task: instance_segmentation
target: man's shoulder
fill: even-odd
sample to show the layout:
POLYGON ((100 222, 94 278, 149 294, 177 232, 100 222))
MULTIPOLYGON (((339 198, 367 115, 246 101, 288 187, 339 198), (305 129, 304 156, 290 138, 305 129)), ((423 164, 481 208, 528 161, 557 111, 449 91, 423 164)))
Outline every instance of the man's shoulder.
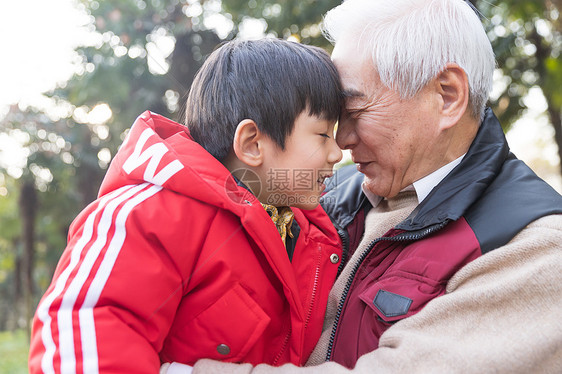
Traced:
POLYGON ((519 235, 539 235, 546 238, 559 237, 560 239, 559 245, 562 249, 562 213, 560 214, 553 214, 541 217, 535 220, 523 229, 519 235))
POLYGON ((484 193, 471 207, 465 215, 465 217, 477 235, 481 244, 483 254, 506 243, 530 223, 543 217, 562 213, 562 196, 543 180, 534 174, 526 164, 512 156, 504 164, 500 172, 484 193))

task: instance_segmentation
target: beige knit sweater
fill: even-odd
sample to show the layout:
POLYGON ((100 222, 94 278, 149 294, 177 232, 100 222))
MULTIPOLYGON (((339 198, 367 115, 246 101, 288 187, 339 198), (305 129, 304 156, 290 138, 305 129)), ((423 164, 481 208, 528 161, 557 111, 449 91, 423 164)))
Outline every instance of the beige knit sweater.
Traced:
MULTIPOLYGON (((367 373, 562 373, 562 215, 551 215, 533 222, 507 244, 483 256, 460 269, 449 281, 446 294, 433 300, 420 312, 393 325, 381 337, 378 349, 361 357, 351 372, 360 374, 367 373)), ((201 360, 194 366, 194 373, 311 374, 347 373, 349 370, 335 363, 322 363, 326 354, 327 344, 337 305, 352 264, 371 238, 376 238, 405 218, 415 206, 415 194, 404 193, 389 201, 384 201, 367 215, 365 236, 355 254, 336 282, 330 295, 323 334, 309 361, 309 366, 302 369, 289 364, 278 368, 261 365, 257 366, 229 364, 208 360, 201 360)))

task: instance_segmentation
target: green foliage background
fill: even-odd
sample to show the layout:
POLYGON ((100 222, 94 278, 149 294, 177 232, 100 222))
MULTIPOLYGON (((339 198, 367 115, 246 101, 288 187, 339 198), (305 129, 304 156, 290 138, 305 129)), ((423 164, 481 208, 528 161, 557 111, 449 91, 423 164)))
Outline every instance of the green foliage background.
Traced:
POLYGON ((8 331, 0 332, 0 357, 2 358, 0 361, 0 374, 24 374, 28 372, 27 367, 28 345, 28 341, 25 330, 17 330, 16 332, 8 331))

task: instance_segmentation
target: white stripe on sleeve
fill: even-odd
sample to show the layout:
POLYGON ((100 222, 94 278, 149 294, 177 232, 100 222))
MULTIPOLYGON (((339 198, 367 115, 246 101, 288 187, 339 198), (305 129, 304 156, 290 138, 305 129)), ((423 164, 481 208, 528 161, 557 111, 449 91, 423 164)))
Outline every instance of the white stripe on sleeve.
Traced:
MULTIPOLYGON (((148 183, 135 186, 120 196, 108 203, 103 212, 97 228, 97 237, 80 264, 79 269, 64 293, 61 305, 57 315, 57 320, 59 328, 59 345, 61 364, 61 373, 75 374, 76 370, 76 365, 74 345, 73 320, 73 311, 75 303, 100 253, 106 245, 108 241, 108 233, 113 224, 113 219, 114 213, 123 202, 133 196, 148 185, 148 183)), ((95 340, 95 336, 90 337, 85 338, 95 340)))
POLYGON ((51 292, 47 294, 38 307, 37 312, 38 319, 43 323, 41 334, 42 340, 45 347, 45 352, 42 358, 41 364, 42 370, 45 374, 54 374, 54 367, 53 360, 56 349, 52 334, 51 323, 51 317, 48 313, 53 302, 63 291, 70 275, 78 263, 83 249, 92 238, 95 219, 99 212, 104 209, 108 202, 131 188, 133 186, 125 186, 112 192, 101 199, 95 211, 90 214, 86 220, 82 235, 72 250, 70 262, 57 279, 55 286, 51 292))
POLYGON ((97 358, 97 349, 95 337, 95 327, 93 310, 102 292, 125 241, 126 235, 126 221, 133 208, 160 191, 162 187, 153 184, 149 189, 143 191, 133 198, 127 201, 119 212, 115 220, 115 232, 103 259, 89 288, 79 314, 80 320, 80 332, 82 337, 94 337, 94 339, 82 339, 82 345, 84 360, 84 374, 96 374, 99 372, 97 358))

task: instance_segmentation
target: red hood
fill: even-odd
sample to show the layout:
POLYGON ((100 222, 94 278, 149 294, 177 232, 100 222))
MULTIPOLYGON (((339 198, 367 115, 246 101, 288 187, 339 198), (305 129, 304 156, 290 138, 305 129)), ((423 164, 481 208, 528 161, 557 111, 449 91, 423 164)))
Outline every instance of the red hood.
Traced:
POLYGON ((253 202, 258 200, 249 191, 237 185, 228 170, 197 143, 192 138, 187 127, 150 111, 146 111, 136 119, 127 137, 114 158, 105 177, 100 189, 100 196, 104 195, 125 185, 148 182, 183 195, 198 199, 206 203, 231 210, 237 210, 236 206, 247 200, 253 202))
MULTIPOLYGON (((125 185, 148 183, 156 184, 174 192, 232 212, 239 217, 248 231, 254 231, 254 218, 244 209, 248 203, 261 207, 258 199, 245 188, 238 186, 228 169, 191 138, 187 127, 150 111, 146 111, 136 119, 127 137, 114 158, 102 183, 99 195, 105 195, 125 185)), ((339 243, 339 238, 323 208, 319 206, 312 210, 292 209, 302 230, 307 232, 310 224, 317 227, 327 238, 327 243, 339 243)), ((255 231, 257 241, 269 241, 259 231, 255 231)), ((263 243, 266 249, 272 245, 263 243)), ((321 242, 326 238, 319 238, 321 242)))

